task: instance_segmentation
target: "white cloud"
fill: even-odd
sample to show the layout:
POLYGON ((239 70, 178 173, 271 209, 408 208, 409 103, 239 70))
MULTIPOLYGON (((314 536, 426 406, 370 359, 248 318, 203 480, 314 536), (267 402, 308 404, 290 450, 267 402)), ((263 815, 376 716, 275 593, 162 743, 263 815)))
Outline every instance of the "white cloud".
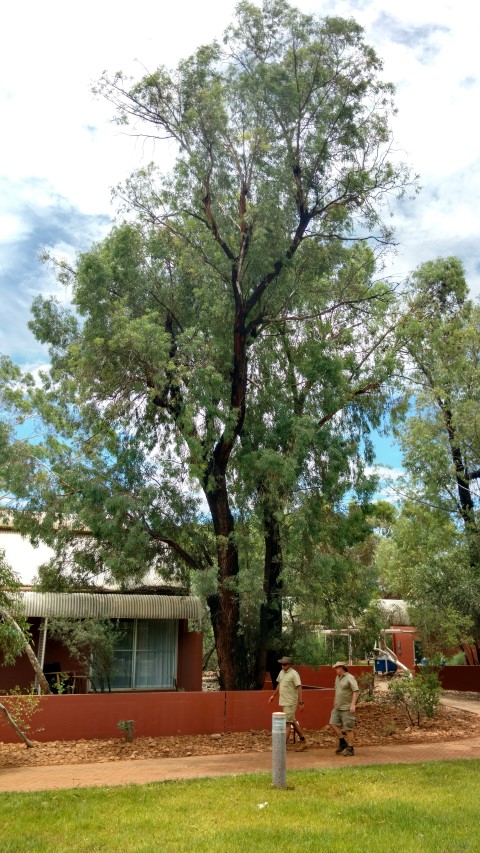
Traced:
MULTIPOLYGON (((112 107, 92 95, 91 86, 105 70, 122 70, 136 77, 162 63, 171 67, 199 45, 220 36, 232 17, 237 0, 183 0, 169 4, 138 0, 127 13, 115 0, 88 0, 77 6, 54 0, 45 5, 32 0, 21 4, 8 3, 2 11, 2 51, 0 55, 0 104, 3 131, 0 137, 0 298, 2 302, 0 349, 18 360, 31 363, 45 361, 45 353, 26 328, 32 295, 55 288, 52 277, 37 264, 37 253, 44 245, 62 247, 69 257, 103 236, 111 218, 110 188, 163 149, 131 138, 111 123, 112 107)), ((474 293, 480 294, 480 265, 478 256, 480 167, 477 126, 480 77, 477 58, 480 6, 468 0, 409 0, 386 4, 384 0, 297 0, 297 5, 306 12, 354 17, 364 26, 367 42, 373 45, 384 62, 384 78, 396 83, 398 114, 393 121, 395 147, 419 174, 423 189, 417 199, 394 206, 392 224, 397 227, 398 253, 390 261, 386 271, 400 280, 422 261, 441 255, 458 255, 464 261, 474 293)))

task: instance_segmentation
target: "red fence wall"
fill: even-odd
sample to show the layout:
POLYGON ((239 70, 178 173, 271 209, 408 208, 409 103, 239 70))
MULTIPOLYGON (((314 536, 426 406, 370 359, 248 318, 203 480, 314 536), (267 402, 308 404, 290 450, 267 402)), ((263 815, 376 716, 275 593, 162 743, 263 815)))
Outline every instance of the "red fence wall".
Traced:
POLYGON ((447 690, 452 690, 480 692, 480 666, 469 666, 447 666, 441 669, 438 674, 443 688, 447 690))
MULTIPOLYGON (((28 734, 31 739, 41 741, 112 738, 123 736, 117 725, 119 720, 134 720, 136 736, 207 734, 235 731, 271 729, 272 712, 279 710, 276 703, 270 703, 264 691, 233 691, 231 692, 122 693, 79 695, 52 695, 39 697, 40 709, 32 719, 32 727, 28 734)), ((299 713, 300 722, 308 728, 319 728, 327 724, 333 702, 333 690, 305 691, 304 713, 299 713)), ((18 742, 17 735, 0 714, 0 740, 7 742, 18 742)), ((2 697, 2 702, 14 712, 15 697, 2 697)))
MULTIPOLYGON (((295 665, 294 668, 299 674, 304 687, 321 688, 333 688, 336 676, 336 672, 331 666, 323 666, 315 667, 303 665, 295 665)), ((357 679, 365 672, 372 673, 372 666, 355 666, 353 665, 348 667, 348 671, 357 679)), ((267 676, 263 690, 272 690, 272 680, 267 676)))

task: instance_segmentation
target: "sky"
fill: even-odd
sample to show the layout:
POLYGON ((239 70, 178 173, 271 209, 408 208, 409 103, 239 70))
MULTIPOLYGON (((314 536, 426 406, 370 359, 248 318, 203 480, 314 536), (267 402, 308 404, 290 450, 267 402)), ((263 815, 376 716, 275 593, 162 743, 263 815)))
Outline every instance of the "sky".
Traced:
MULTIPOLYGON (((68 300, 68 294, 60 291, 51 271, 40 263, 37 256, 45 248, 70 258, 107 234, 115 215, 110 189, 159 153, 152 146, 132 137, 112 123, 112 107, 92 94, 91 88, 104 71, 122 70, 137 77, 161 64, 172 67, 192 53, 197 46, 219 37, 234 15, 235 0, 178 0, 174 2, 139 0, 129 6, 110 0, 85 0, 80 4, 26 0, 21 4, 8 3, 2 11, 2 32, 0 38, 0 107, 3 127, 0 137, 0 352, 33 371, 47 362, 46 352, 27 329, 31 302, 37 294, 55 292, 58 298, 68 300)), ((416 199, 399 202, 391 211, 399 247, 387 270, 401 282, 419 263, 438 256, 457 255, 465 265, 472 294, 480 295, 480 264, 478 246, 480 227, 480 154, 477 129, 480 88, 479 42, 480 5, 467 0, 297 0, 296 5, 307 13, 353 17, 364 27, 366 39, 384 60, 384 78, 396 84, 398 113, 392 122, 396 150, 418 175, 422 189, 416 199)), ((378 440, 377 459, 382 466, 400 467, 399 449, 388 439, 378 440)))

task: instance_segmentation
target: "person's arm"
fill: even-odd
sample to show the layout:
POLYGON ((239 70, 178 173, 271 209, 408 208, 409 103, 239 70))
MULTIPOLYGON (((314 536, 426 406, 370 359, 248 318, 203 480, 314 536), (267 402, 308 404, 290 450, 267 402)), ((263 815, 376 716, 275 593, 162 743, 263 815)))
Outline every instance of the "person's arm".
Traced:
POLYGON ((353 691, 352 696, 350 711, 351 715, 356 713, 356 706, 358 699, 359 693, 358 689, 357 691, 353 691))
POLYGON ((275 690, 269 698, 268 702, 272 702, 277 695, 279 691, 279 685, 278 682, 275 690))
POLYGON ((304 710, 304 706, 303 693, 302 686, 300 683, 297 688, 298 694, 298 705, 300 706, 300 710, 302 711, 304 710))

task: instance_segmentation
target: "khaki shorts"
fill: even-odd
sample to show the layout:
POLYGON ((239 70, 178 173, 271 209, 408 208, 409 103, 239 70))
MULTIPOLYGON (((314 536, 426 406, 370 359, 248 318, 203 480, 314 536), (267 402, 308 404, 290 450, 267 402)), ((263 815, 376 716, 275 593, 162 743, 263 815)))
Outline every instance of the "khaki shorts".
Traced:
POLYGON ((291 723, 295 722, 296 718, 296 705, 288 705, 286 706, 282 706, 283 711, 286 715, 286 722, 291 723))
POLYGON ((330 724, 346 730, 352 730, 356 723, 356 719, 355 715, 352 715, 349 710, 340 710, 333 708, 330 719, 330 724))

